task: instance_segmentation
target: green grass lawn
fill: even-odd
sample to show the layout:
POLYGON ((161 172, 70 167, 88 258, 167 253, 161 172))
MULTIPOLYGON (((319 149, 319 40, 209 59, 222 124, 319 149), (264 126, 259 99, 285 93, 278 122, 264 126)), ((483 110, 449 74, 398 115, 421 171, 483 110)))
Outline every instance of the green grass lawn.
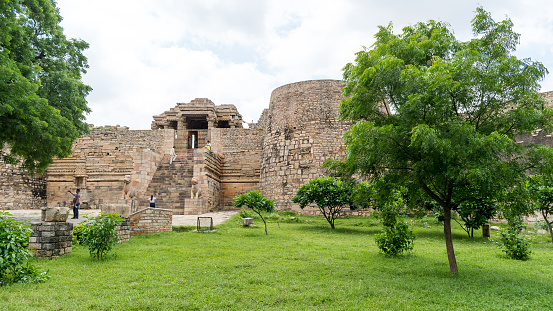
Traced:
POLYGON ((21 284, 0 288, 0 310, 553 310, 553 247, 546 236, 536 237, 530 261, 507 260, 495 244, 482 238, 469 239, 457 226, 454 232, 454 242, 460 275, 450 275, 441 225, 431 220, 417 221, 414 230, 417 236, 412 254, 391 259, 380 253, 374 243, 374 236, 381 228, 376 220, 370 217, 338 219, 334 232, 322 217, 299 216, 296 220, 268 223, 268 237, 259 218, 255 220, 257 228, 242 228, 239 218, 235 216, 211 233, 183 230, 137 237, 115 247, 113 256, 101 262, 90 258, 86 247, 75 246, 71 255, 51 260, 32 260, 40 270, 48 270, 52 278, 45 283, 33 285, 21 284))

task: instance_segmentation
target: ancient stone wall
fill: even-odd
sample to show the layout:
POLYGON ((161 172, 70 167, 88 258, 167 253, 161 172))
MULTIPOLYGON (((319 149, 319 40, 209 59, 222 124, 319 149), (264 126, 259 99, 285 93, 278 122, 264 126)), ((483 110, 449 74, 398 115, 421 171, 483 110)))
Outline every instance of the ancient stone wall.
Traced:
POLYGON ((0 160, 0 209, 37 209, 46 206, 46 183, 43 175, 39 175, 32 177, 15 165, 7 164, 0 160))
POLYGON ((204 212, 208 212, 210 210, 221 209, 221 171, 223 160, 221 156, 215 153, 206 151, 204 154, 204 166, 200 173, 203 177, 202 190, 202 198, 205 202, 204 212))
POLYGON ((553 91, 548 91, 550 92, 546 92, 542 93, 542 97, 547 101, 549 102, 549 107, 551 108, 553 105, 553 91))
POLYGON ((47 204, 51 206, 69 206, 73 196, 67 190, 74 192, 76 188, 81 188, 81 201, 87 203, 91 208, 96 208, 103 203, 116 203, 123 195, 123 179, 125 175, 131 175, 133 181, 132 186, 137 189, 139 198, 141 204, 146 204, 148 194, 145 192, 164 154, 169 152, 174 140, 174 129, 164 130, 132 131, 125 127, 104 127, 92 129, 90 134, 79 138, 75 143, 73 149, 73 155, 65 159, 57 160, 47 169, 47 204))
POLYGON ((221 209, 227 209, 232 208, 232 202, 235 196, 251 190, 258 190, 263 143, 263 129, 239 129, 221 128, 212 130, 212 138, 215 143, 213 147, 213 151, 222 155, 221 182, 221 209))
MULTIPOLYGON (((349 128, 349 124, 337 120, 339 106, 342 95, 343 82, 332 80, 318 80, 295 83, 276 88, 272 93, 263 148, 261 172, 261 191, 267 197, 274 200, 276 209, 302 211, 297 204, 293 204, 291 200, 300 186, 312 179, 324 175, 324 170, 321 166, 327 158, 344 158, 346 149, 341 137, 349 128)), ((308 208, 305 213, 314 212, 313 208, 308 208)))
POLYGON ((168 231, 172 231, 172 212, 171 210, 155 208, 147 208, 131 214, 129 218, 130 220, 130 235, 134 236, 142 234, 156 233, 168 231))

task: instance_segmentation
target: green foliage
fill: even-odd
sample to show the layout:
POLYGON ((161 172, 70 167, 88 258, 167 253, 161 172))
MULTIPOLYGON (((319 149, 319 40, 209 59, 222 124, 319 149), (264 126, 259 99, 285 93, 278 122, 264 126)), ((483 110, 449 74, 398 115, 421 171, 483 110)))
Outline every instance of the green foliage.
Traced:
MULTIPOLYGON (((391 24, 380 29, 372 46, 357 53, 355 62, 344 66, 345 97, 340 106, 340 119, 353 121, 351 129, 343 136, 348 150, 345 158, 346 172, 355 173, 371 182, 379 180, 390 189, 405 187, 409 196, 408 207, 413 210, 431 200, 436 202, 444 215, 444 233, 451 273, 458 273, 451 233, 451 211, 467 198, 464 191, 467 187, 478 191, 479 196, 494 201, 506 200, 505 192, 525 181, 529 168, 537 168, 539 163, 552 162, 553 150, 533 145, 522 146, 516 143, 515 136, 522 133, 529 133, 537 128, 553 130, 553 109, 545 108, 545 102, 541 95, 539 82, 547 72, 543 64, 527 59, 519 59, 512 55, 519 38, 510 20, 496 22, 480 6, 472 22, 475 38, 464 43, 456 39, 446 23, 431 21, 404 27, 401 34, 394 34, 391 24)), ((514 190, 509 202, 522 202, 514 190)), ((378 186, 379 190, 387 187, 378 186)))
POLYGON ((72 243, 76 245, 83 245, 84 231, 85 233, 86 228, 85 223, 78 223, 74 225, 73 230, 72 243))
POLYGON ((22 167, 33 173, 42 173, 52 161, 52 157, 67 157, 71 152, 72 143, 83 133, 88 132, 84 114, 89 112, 85 98, 92 89, 80 81, 88 66, 86 57, 81 52, 89 47, 85 41, 66 38, 60 25, 62 18, 54 0, 30 1, 7 0, 0 3, 0 146, 7 146, 7 149, 0 150, 0 158, 9 163, 17 163, 22 159, 22 167))
POLYGON ((387 201, 380 204, 378 212, 382 220, 383 230, 381 233, 375 236, 375 241, 379 249, 387 255, 392 256, 396 256, 406 251, 412 250, 415 237, 413 233, 404 222, 398 221, 398 217, 405 203, 400 191, 393 191, 387 201))
POLYGON ((488 222, 488 220, 494 217, 496 213, 496 202, 487 199, 471 197, 470 198, 460 203, 456 210, 463 221, 464 225, 460 224, 463 229, 471 238, 474 237, 474 229, 478 230, 482 226, 488 222))
POLYGON ((241 218, 250 218, 252 217, 252 213, 251 211, 244 208, 241 208, 238 213, 241 218))
POLYGON ((90 256, 94 257, 99 260, 103 260, 104 256, 112 249, 118 240, 115 229, 123 220, 119 214, 103 213, 98 216, 89 218, 81 224, 83 228, 78 230, 81 232, 82 240, 82 244, 87 246, 89 250, 90 256))
POLYGON ((344 207, 352 205, 350 189, 343 184, 340 179, 325 176, 314 179, 303 185, 299 188, 296 195, 292 198, 292 202, 299 204, 301 209, 303 209, 310 204, 315 203, 331 226, 332 229, 335 229, 335 219, 337 218, 344 207))
POLYGON ((392 256, 396 256, 406 251, 409 251, 413 249, 413 244, 415 237, 411 229, 405 223, 401 222, 391 227, 385 227, 383 231, 379 234, 375 236, 375 241, 378 247, 381 251, 387 255, 392 256))
POLYGON ((28 283, 43 282, 49 278, 46 272, 39 273, 35 267, 28 262, 30 255, 28 248, 29 238, 32 232, 30 226, 9 218, 9 213, 0 211, 0 286, 16 283, 28 283))
POLYGON ((268 234, 266 220, 262 217, 262 212, 272 212, 274 209, 274 204, 273 200, 268 199, 263 196, 259 191, 255 190, 250 191, 236 196, 233 202, 233 206, 240 208, 243 206, 245 206, 249 208, 258 215, 263 220, 265 227, 265 231, 266 235, 268 234))
POLYGON ((531 242, 530 237, 523 236, 521 233, 524 228, 523 222, 519 219, 509 223, 509 227, 507 229, 500 231, 500 236, 497 242, 502 249, 505 253, 508 258, 519 260, 527 260, 531 252, 530 246, 531 242))
POLYGON ((530 189, 531 196, 531 200, 530 200, 533 204, 534 210, 538 211, 542 215, 543 219, 544 229, 549 231, 552 242, 553 242, 553 220, 550 220, 550 216, 553 215, 553 174, 548 174, 544 176, 540 175, 535 175, 530 177, 528 184, 528 188, 530 189))

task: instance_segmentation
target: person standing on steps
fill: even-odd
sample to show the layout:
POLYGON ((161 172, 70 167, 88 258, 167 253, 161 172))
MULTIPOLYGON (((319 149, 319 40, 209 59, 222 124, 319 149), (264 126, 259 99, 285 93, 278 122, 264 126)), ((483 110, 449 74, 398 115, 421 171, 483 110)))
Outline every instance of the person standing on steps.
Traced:
POLYGON ((205 146, 205 147, 208 151, 211 150, 211 144, 209 140, 208 140, 206 145, 205 146))
POLYGON ((172 163, 177 157, 177 155, 175 151, 175 146, 173 146, 170 152, 170 164, 172 164, 172 163))
POLYGON ((150 206, 151 208, 155 208, 156 198, 156 196, 155 198, 152 194, 151 197, 148 199, 150 203, 149 207, 150 206))
POLYGON ((76 193, 74 194, 69 190, 67 191, 71 194, 74 195, 73 201, 72 200, 73 208, 73 215, 72 219, 78 219, 78 214, 80 203, 80 189, 76 189, 76 193))

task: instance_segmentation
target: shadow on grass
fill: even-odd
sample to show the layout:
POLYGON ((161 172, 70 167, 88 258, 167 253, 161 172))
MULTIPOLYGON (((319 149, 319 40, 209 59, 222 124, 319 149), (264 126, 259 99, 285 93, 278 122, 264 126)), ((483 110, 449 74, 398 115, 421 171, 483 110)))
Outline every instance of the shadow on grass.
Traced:
POLYGON ((179 232, 190 232, 196 230, 196 227, 192 226, 173 226, 172 229, 172 231, 179 232))
POLYGON ((324 233, 331 234, 348 234, 363 235, 379 233, 382 229, 378 227, 355 227, 355 228, 344 226, 345 227, 335 226, 334 230, 327 224, 326 226, 321 224, 313 224, 315 225, 303 226, 298 228, 298 230, 304 231, 324 233))

